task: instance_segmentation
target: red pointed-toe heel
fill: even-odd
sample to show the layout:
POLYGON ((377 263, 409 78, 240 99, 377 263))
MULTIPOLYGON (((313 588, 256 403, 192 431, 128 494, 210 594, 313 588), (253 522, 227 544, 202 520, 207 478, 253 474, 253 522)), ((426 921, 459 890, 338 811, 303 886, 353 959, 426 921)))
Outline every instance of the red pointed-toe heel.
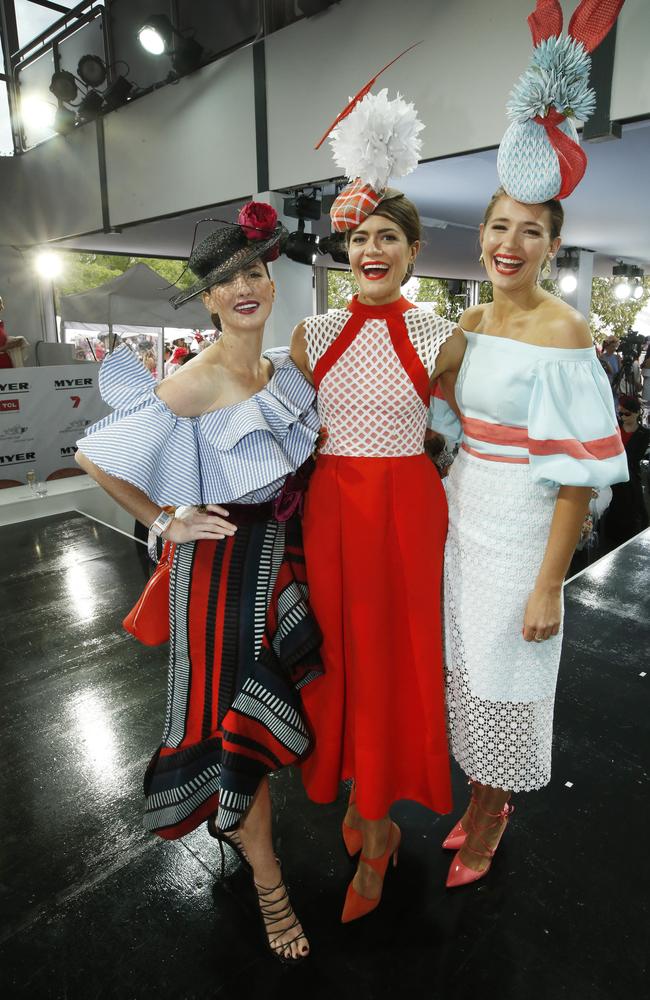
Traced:
MULTIPOLYGON (((344 845, 348 855, 352 858, 362 850, 362 832, 346 824, 344 817, 341 828, 344 845)), ((348 804, 348 807, 356 802, 356 790, 354 782, 351 788, 348 804)))
POLYGON ((506 803, 501 811, 496 814, 489 813, 475 802, 475 807, 485 815, 492 817, 493 822, 489 824, 484 832, 495 827, 498 823, 504 823, 496 845, 492 849, 477 831, 475 825, 471 824, 473 828, 469 832, 477 833, 485 849, 481 851, 465 845, 467 849, 479 857, 489 858, 489 863, 483 871, 477 871, 464 864, 460 859, 460 850, 455 856, 450 867, 446 882, 448 888, 458 887, 477 881, 486 875, 490 868, 492 859, 495 854, 514 808, 511 804, 506 803))
POLYGON ((382 886, 378 897, 372 899, 363 896, 357 892, 351 882, 348 887, 341 918, 341 923, 347 923, 365 916, 377 908, 381 899, 383 887, 383 882, 389 862, 392 858, 393 868, 397 865, 399 847, 401 839, 401 832, 397 824, 392 822, 386 850, 379 858, 369 858, 362 854, 359 860, 374 870, 382 878, 382 886))

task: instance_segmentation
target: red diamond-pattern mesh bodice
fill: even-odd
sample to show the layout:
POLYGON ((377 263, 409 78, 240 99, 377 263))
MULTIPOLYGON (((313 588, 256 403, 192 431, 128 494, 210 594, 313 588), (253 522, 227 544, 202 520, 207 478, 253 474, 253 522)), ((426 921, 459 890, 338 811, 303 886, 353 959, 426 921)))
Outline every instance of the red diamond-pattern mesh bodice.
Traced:
MULTIPOLYGON (((322 378, 318 387, 318 414, 328 436, 320 450, 322 454, 355 457, 403 457, 422 453, 428 410, 393 346, 387 320, 374 314, 367 318, 349 346, 322 378)), ((412 308, 403 313, 408 337, 429 377, 433 374, 439 349, 454 329, 454 324, 422 309, 412 308)), ((304 320, 308 358, 312 370, 341 333, 351 315, 348 310, 335 310, 304 320)))

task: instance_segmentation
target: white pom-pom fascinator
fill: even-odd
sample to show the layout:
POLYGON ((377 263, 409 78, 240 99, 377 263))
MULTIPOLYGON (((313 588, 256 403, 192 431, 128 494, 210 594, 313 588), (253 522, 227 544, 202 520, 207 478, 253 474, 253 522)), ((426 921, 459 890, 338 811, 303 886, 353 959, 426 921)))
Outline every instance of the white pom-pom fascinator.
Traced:
POLYGON ((329 135, 334 161, 352 182, 337 197, 330 212, 333 229, 340 232, 355 228, 378 207, 390 177, 404 177, 416 169, 422 142, 418 136, 424 127, 412 103, 406 103, 399 94, 393 100, 389 100, 386 88, 375 94, 369 91, 379 75, 397 60, 393 60, 370 80, 348 104, 318 143, 317 150, 329 135))
POLYGON ((507 107, 512 123, 505 133, 498 151, 497 168, 501 184, 510 197, 524 203, 541 203, 553 198, 565 198, 573 191, 584 175, 588 158, 580 147, 574 120, 584 122, 594 113, 596 100, 594 90, 589 86, 590 54, 603 40, 616 20, 624 0, 581 0, 572 16, 566 36, 561 36, 563 16, 558 0, 537 0, 536 7, 528 19, 534 45, 531 63, 513 89, 507 107))

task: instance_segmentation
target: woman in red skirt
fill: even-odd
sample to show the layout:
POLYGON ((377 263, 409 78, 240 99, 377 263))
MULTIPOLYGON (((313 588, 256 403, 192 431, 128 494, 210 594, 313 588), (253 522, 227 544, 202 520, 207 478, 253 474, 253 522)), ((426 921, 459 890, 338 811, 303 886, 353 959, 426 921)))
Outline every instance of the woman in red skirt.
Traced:
MULTIPOLYGON (((302 766, 306 793, 318 803, 334 801, 341 779, 354 779, 354 790, 343 826, 344 841, 351 855, 362 850, 360 864, 348 891, 342 917, 343 923, 363 915, 378 905, 385 871, 391 858, 396 862, 401 831, 390 819, 389 809, 394 800, 410 799, 443 814, 451 809, 440 634, 440 582, 448 512, 440 477, 423 449, 431 386, 442 345, 453 332, 453 324, 408 302, 401 294, 401 284, 410 276, 420 244, 420 221, 415 206, 396 190, 387 188, 375 208, 345 234, 351 268, 360 290, 346 308, 306 319, 294 332, 292 357, 316 387, 319 416, 326 434, 308 490, 303 523, 310 601, 324 636, 322 651, 325 673, 303 692, 303 705, 315 735, 315 749, 302 766)), ((335 228, 338 220, 336 202, 332 212, 335 228)), ((455 348, 453 336, 444 354, 455 348)))

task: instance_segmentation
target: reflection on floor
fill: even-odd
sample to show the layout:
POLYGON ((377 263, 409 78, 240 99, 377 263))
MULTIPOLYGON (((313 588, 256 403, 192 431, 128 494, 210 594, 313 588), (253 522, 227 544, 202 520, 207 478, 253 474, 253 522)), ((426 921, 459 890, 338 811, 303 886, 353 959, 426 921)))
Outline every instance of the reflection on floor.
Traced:
MULTIPOLYGON (((381 910, 355 925, 337 923, 350 869, 338 837, 344 799, 327 808, 307 803, 295 772, 274 778, 277 844, 296 905, 312 940, 312 958, 300 968, 286 970, 265 953, 251 888, 236 864, 220 879, 215 844, 202 829, 178 843, 164 843, 145 834, 140 827, 141 775, 161 733, 166 681, 166 650, 142 648, 119 628, 121 619, 142 588, 142 570, 131 540, 80 515, 65 514, 0 529, 4 567, 1 688, 2 724, 1 826, 3 927, 0 948, 4 997, 187 1000, 268 997, 454 1000, 609 1000, 642 997, 650 890, 647 865, 648 689, 650 531, 598 563, 567 587, 567 635, 558 696, 553 783, 545 792, 518 796, 517 811, 486 882, 454 892, 443 889, 449 858, 438 846, 453 821, 401 802, 393 812, 405 831, 398 870, 389 874, 381 910)), ((467 792, 457 771, 454 780, 459 813, 467 792)))

